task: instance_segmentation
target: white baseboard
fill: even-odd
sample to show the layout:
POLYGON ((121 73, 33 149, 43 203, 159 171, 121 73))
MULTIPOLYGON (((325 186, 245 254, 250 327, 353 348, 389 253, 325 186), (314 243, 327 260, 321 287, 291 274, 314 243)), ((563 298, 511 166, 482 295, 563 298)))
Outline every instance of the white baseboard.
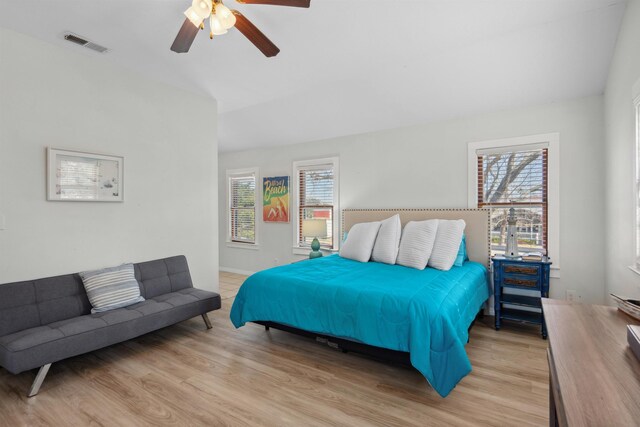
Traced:
POLYGON ((220 266, 219 269, 220 271, 244 275, 249 276, 255 273, 255 272, 244 270, 220 266))

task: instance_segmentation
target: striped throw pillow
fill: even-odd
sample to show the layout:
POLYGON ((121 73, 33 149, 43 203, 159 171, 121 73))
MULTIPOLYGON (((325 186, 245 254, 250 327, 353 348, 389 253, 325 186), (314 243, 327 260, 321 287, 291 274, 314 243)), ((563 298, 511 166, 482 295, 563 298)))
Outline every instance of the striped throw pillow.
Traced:
POLYGON ((89 300, 92 306, 92 313, 97 313, 124 307, 140 302, 145 300, 140 293, 140 287, 135 277, 133 264, 124 264, 117 267, 112 267, 99 270, 82 272, 79 274, 82 280, 89 300))

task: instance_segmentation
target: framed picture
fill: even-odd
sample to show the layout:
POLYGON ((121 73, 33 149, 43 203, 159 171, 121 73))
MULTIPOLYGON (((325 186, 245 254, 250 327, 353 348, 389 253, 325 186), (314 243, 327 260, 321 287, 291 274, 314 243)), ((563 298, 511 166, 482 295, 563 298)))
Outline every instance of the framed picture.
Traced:
POLYGON ((59 149, 48 147, 47 152, 47 201, 86 201, 109 202, 122 202, 124 198, 123 191, 124 157, 89 153, 59 149))
POLYGON ((282 176, 280 177, 267 177, 263 178, 263 222, 289 223, 289 176, 282 176))

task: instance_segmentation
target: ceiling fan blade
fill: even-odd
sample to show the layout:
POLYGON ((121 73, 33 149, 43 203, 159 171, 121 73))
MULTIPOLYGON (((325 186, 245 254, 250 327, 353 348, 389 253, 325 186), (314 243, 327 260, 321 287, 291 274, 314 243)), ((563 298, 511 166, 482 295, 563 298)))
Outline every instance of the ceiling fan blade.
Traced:
POLYGON ((236 17, 235 27, 261 51, 265 56, 270 57, 276 56, 279 53, 280 49, 274 44, 253 24, 243 15, 238 10, 232 10, 232 12, 236 17))
POLYGON ((293 7, 310 8, 310 0, 235 0, 239 3, 244 4, 260 4, 269 5, 286 6, 293 7))
POLYGON ((189 19, 185 19, 170 49, 175 52, 180 53, 184 53, 188 52, 199 30, 199 29, 192 24, 189 19))

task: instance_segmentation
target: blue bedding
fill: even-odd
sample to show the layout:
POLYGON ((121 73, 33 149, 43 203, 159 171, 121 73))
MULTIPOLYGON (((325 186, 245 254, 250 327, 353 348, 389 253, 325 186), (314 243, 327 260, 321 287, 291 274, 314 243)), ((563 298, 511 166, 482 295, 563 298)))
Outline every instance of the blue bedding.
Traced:
POLYGON ((486 267, 479 263, 467 262, 446 272, 428 268, 422 271, 397 265, 390 265, 374 262, 362 263, 333 255, 327 257, 292 264, 261 271, 247 278, 235 299, 230 315, 232 323, 238 328, 251 321, 271 321, 318 333, 344 338, 394 350, 409 352, 412 364, 442 397, 446 397, 460 380, 471 371, 471 365, 464 348, 468 338, 468 329, 479 309, 489 296, 486 267))

